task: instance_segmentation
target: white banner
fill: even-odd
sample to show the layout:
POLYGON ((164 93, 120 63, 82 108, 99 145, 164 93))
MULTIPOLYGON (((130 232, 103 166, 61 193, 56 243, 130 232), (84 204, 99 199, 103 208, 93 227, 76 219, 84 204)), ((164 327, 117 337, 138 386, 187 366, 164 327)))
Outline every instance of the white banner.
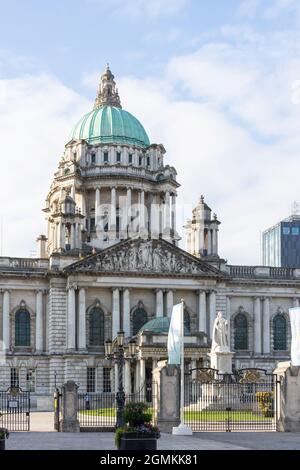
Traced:
POLYGON ((291 333, 292 337, 291 346, 291 364, 294 366, 300 366, 300 307, 295 307, 297 308, 290 308, 289 311, 291 327, 291 333))
POLYGON ((182 325, 181 327, 182 319, 182 304, 180 303, 173 307, 171 319, 168 336, 168 363, 171 364, 180 365, 181 361, 181 347, 183 339, 182 336, 182 325))

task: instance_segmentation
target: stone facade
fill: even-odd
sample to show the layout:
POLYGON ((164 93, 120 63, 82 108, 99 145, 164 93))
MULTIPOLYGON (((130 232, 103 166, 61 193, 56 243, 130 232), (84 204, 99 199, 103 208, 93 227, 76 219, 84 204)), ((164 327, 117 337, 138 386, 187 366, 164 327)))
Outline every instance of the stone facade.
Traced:
MULTIPOLYGON (((115 391, 117 368, 104 356, 104 341, 115 337, 120 328, 125 331, 125 344, 135 335, 138 353, 135 361, 126 366, 125 387, 128 393, 141 388, 151 378, 158 361, 166 359, 167 331, 149 331, 142 326, 153 319, 170 316, 173 305, 184 299, 188 334, 185 339, 186 368, 208 365, 212 327, 217 311, 221 311, 230 323, 230 350, 235 353, 233 360, 235 367, 260 367, 273 370, 278 361, 287 361, 290 356, 290 332, 288 308, 299 305, 300 293, 300 270, 249 266, 231 266, 218 256, 218 232, 220 223, 202 198, 193 212, 193 219, 187 223, 188 243, 186 252, 178 247, 179 237, 176 230, 176 194, 179 186, 174 168, 164 164, 165 151, 162 145, 119 144, 101 135, 101 143, 78 139, 68 143, 47 197, 45 212, 48 223, 48 235, 38 237, 39 257, 35 259, 1 257, 0 262, 0 335, 6 355, 0 364, 0 388, 5 389, 14 384, 32 390, 32 404, 51 407, 54 388, 72 379, 79 385, 79 391, 115 391), (282 321, 283 349, 274 337, 275 319, 279 315, 282 321), (239 328, 236 319, 245 321, 239 328)), ((120 108, 119 96, 111 97, 106 88, 113 79, 106 70, 99 89, 96 106, 109 106, 108 98, 120 108)))

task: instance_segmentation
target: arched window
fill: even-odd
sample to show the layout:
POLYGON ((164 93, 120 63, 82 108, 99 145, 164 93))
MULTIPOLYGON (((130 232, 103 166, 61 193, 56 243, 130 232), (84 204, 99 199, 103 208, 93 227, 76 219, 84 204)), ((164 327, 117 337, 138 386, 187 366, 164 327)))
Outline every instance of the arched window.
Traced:
POLYGON ((287 349, 287 328, 286 321, 285 317, 281 314, 278 314, 274 317, 273 322, 273 330, 274 350, 280 350, 282 351, 287 349))
POLYGON ((190 333, 191 329, 190 320, 190 316, 188 311, 186 310, 184 310, 184 329, 185 333, 190 333))
POLYGON ((104 314, 102 310, 98 307, 94 307, 91 311, 89 317, 89 344, 92 346, 100 346, 104 344, 104 314))
POLYGON ((30 346, 30 314, 27 310, 23 309, 21 309, 16 312, 15 317, 15 346, 23 346, 27 347, 30 346))
POLYGON ((242 313, 240 313, 235 317, 234 322, 234 349, 239 350, 247 350, 248 348, 248 324, 246 316, 242 313))
POLYGON ((143 326, 146 322, 147 324, 147 314, 144 308, 143 307, 139 307, 134 310, 132 319, 133 323, 133 335, 136 335, 143 326))

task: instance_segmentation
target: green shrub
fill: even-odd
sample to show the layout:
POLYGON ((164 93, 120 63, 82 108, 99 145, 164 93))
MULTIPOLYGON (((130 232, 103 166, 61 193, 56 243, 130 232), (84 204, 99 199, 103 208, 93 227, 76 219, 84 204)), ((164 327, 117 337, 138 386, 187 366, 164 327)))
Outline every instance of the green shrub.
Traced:
POLYGON ((142 402, 137 402, 135 403, 129 403, 125 405, 124 415, 124 419, 126 423, 133 427, 138 426, 145 423, 150 423, 152 418, 151 414, 147 412, 148 410, 148 405, 142 402))

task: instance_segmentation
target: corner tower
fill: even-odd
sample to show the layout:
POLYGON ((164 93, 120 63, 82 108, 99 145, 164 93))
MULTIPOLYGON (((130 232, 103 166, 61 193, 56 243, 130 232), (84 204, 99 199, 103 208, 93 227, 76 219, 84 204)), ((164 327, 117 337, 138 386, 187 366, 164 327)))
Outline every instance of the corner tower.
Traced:
POLYGON ((176 169, 164 163, 165 150, 162 144, 151 144, 144 127, 133 115, 123 109, 112 72, 108 65, 101 78, 93 110, 82 117, 73 129, 46 199, 45 211, 48 223, 48 233, 47 252, 48 256, 54 253, 77 255, 103 249, 122 240, 135 237, 154 238, 163 238, 176 244, 179 239, 176 230, 176 200, 178 184, 176 180, 176 169))

